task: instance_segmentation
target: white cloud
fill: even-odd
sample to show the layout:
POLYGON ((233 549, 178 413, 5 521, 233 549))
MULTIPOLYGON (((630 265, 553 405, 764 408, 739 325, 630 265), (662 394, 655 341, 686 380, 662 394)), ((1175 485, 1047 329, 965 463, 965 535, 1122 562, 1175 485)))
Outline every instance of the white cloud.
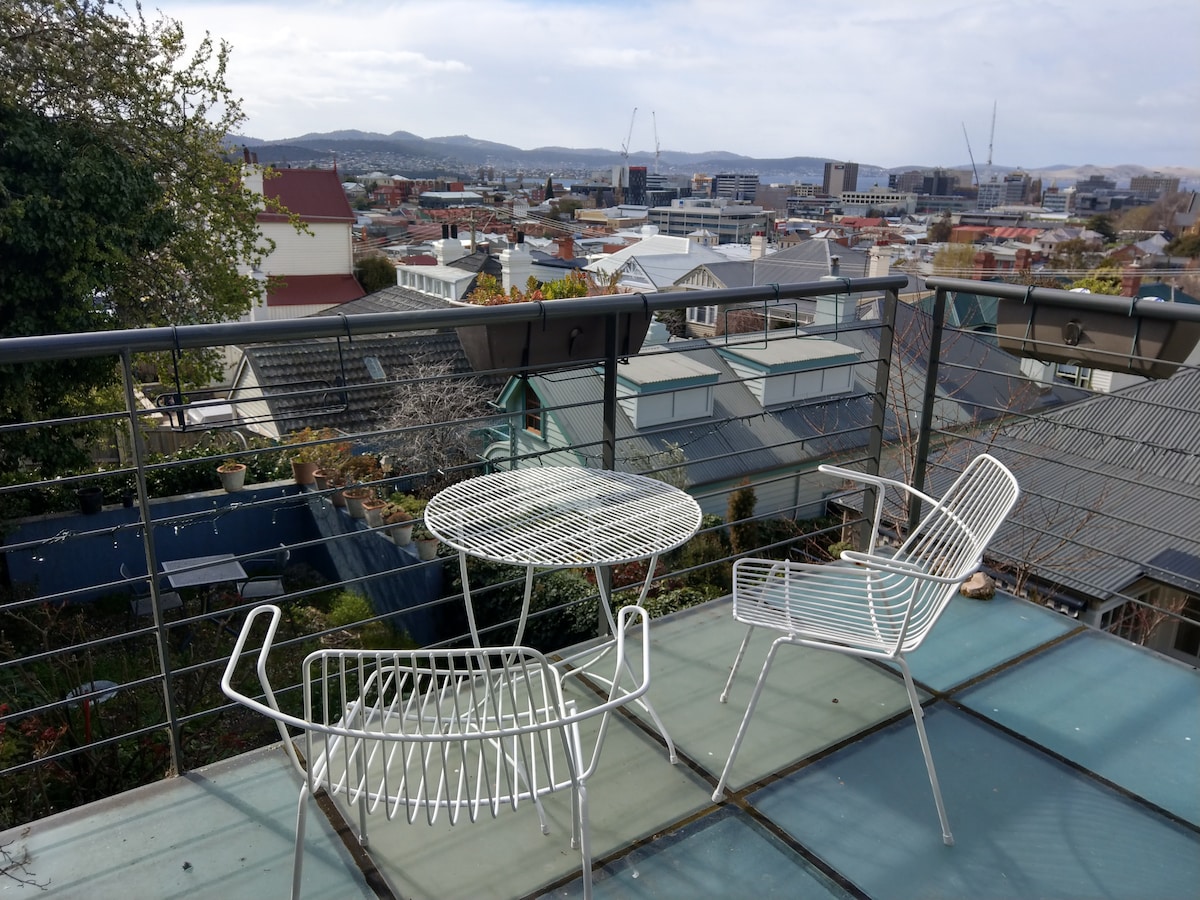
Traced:
POLYGON ((663 149, 698 151, 720 149, 759 157, 816 155, 887 165, 966 163, 965 122, 977 158, 986 153, 993 101, 997 106, 994 160, 1006 166, 1077 162, 1194 165, 1200 157, 1200 56, 1195 49, 1200 7, 1194 0, 1146 0, 1135 10, 1124 0, 911 0, 907 3, 773 0, 686 0, 633 4, 619 0, 408 0, 391 4, 270 0, 206 2, 166 0, 164 7, 194 39, 206 30, 234 45, 229 81, 244 100, 249 134, 270 140, 347 127, 386 133, 401 129, 425 136, 463 133, 528 148, 549 145, 618 148, 625 139, 633 107, 639 108, 631 146, 653 151, 650 111, 655 110, 663 149))

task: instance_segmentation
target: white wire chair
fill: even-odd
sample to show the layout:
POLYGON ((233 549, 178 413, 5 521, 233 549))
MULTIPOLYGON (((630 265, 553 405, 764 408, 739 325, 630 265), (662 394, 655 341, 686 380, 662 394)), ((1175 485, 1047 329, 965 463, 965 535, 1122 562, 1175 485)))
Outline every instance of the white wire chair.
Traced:
POLYGON ((896 661, 904 679, 946 845, 954 844, 924 727, 920 702, 905 655, 919 647, 963 582, 981 566, 983 551, 1017 500, 1019 488, 1011 472, 993 457, 983 454, 972 460, 939 501, 901 482, 823 464, 820 471, 877 487, 872 536, 867 551, 843 551, 840 562, 823 565, 748 558, 736 561, 734 568, 733 616, 748 627, 719 700, 725 703, 754 628, 765 627, 784 632, 770 647, 712 799, 719 801, 778 648, 786 643, 864 657, 896 661), (918 497, 928 507, 916 528, 895 552, 879 550, 877 542, 888 487, 918 497))
POLYGON ((442 816, 451 825, 517 808, 522 801, 534 804, 543 833, 549 833, 540 799, 549 794, 569 789, 572 800, 572 846, 581 849, 584 896, 591 897, 591 859, 586 782, 596 769, 612 711, 641 697, 650 686, 648 616, 639 606, 624 607, 618 617, 613 683, 607 700, 581 710, 563 695, 563 675, 541 653, 525 647, 387 651, 323 650, 310 653, 303 665, 303 714, 283 713, 267 675, 268 657, 280 619, 280 608, 264 604, 248 613, 222 678, 222 689, 228 697, 275 720, 289 756, 304 780, 299 797, 291 897, 299 898, 307 800, 321 790, 340 795, 358 812, 358 839, 365 847, 369 815, 435 824, 442 816), (256 619, 270 616, 255 666, 263 700, 247 696, 233 682, 256 619), (641 645, 640 668, 626 662, 627 639, 633 639, 636 624, 641 645), (595 741, 586 754, 580 725, 597 718, 595 741), (305 767, 287 728, 298 729, 305 767))

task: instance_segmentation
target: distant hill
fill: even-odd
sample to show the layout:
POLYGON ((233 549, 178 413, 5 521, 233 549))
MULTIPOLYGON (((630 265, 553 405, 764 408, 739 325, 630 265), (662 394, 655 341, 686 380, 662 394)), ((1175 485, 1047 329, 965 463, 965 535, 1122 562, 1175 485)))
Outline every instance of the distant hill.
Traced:
MULTIPOLYGON (((602 148, 539 147, 527 150, 506 144, 477 139, 465 134, 426 138, 401 130, 387 135, 356 130, 341 130, 327 133, 311 133, 281 141, 263 141, 254 137, 233 136, 231 142, 253 148, 260 162, 279 165, 327 165, 335 158, 346 171, 441 172, 465 174, 486 165, 502 171, 583 175, 621 164, 621 152, 602 148)), ((657 161, 661 173, 678 176, 701 172, 725 172, 757 174, 763 182, 821 181, 825 163, 838 160, 820 157, 755 158, 720 150, 697 152, 662 150, 657 161)), ((1158 171, 1181 178, 1185 185, 1200 182, 1200 169, 1177 167, 1154 170, 1134 164, 1108 167, 1063 164, 1025 170, 1047 183, 1053 180, 1066 184, 1097 174, 1105 174, 1123 183, 1135 175, 1158 171)), ((934 167, 920 164, 887 168, 859 163, 859 186, 865 189, 876 183, 885 185, 887 174, 934 167)), ((629 163, 655 170, 655 154, 642 151, 629 154, 629 163)), ((1013 171, 1013 167, 993 165, 991 171, 997 175, 1013 171)), ((970 162, 944 168, 971 171, 970 162)))

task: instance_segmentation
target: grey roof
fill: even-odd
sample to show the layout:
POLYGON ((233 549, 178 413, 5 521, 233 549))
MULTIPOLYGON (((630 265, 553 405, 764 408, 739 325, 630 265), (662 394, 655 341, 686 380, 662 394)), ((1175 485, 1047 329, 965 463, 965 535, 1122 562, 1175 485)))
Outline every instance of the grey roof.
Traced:
POLYGON ((1097 396, 1002 428, 987 449, 1011 467, 1024 492, 1020 505, 993 545, 1016 561, 1028 560, 1045 580, 1085 596, 1103 597, 1124 590, 1144 575, 1175 584, 1197 577, 1195 560, 1200 557, 1200 370, 1180 370, 1168 380, 1142 382, 1119 392, 1097 396))
POLYGON ((449 360, 453 372, 469 374, 470 368, 455 332, 422 331, 347 339, 321 339, 289 343, 253 345, 244 347, 244 363, 252 372, 281 434, 309 427, 333 427, 346 432, 366 431, 377 426, 379 418, 397 389, 396 380, 404 377, 403 369, 422 359, 449 360), (375 379, 366 359, 375 358, 386 377, 382 382, 375 379))
MULTIPOLYGON (((757 259, 706 263, 702 266, 726 288, 732 288, 761 285, 801 283, 816 281, 830 274, 832 257, 839 259, 839 276, 847 278, 868 277, 870 269, 870 255, 863 251, 841 245, 826 239, 811 239, 757 259)), ((909 285, 902 290, 902 294, 920 292, 922 288, 917 279, 909 275, 909 285)), ((903 274, 897 271, 888 274, 903 274)))
MULTIPOLYGON (((784 469, 865 446, 873 400, 862 385, 856 393, 765 409, 719 351, 721 339, 672 342, 658 352, 679 353, 721 374, 714 392, 714 409, 711 418, 637 430, 623 410, 617 409, 618 467, 636 469, 640 458, 674 444, 683 448, 688 462, 689 482, 694 486, 729 482, 762 472, 784 469)), ((1084 397, 1084 393, 1067 387, 1043 393, 1024 390, 1018 361, 984 338, 964 333, 945 345, 939 385, 938 426, 973 424, 1011 408, 1024 410, 1084 397)), ((530 377, 531 384, 572 445, 595 444, 603 432, 601 416, 602 378, 592 369, 530 377)), ((928 316, 901 303, 898 313, 897 343, 905 363, 892 369, 892 394, 908 393, 910 408, 918 408, 924 384, 928 316)), ((836 341, 861 350, 863 360, 878 357, 878 327, 837 332, 836 341)), ((890 440, 898 434, 894 411, 889 404, 885 429, 890 440)), ((599 449, 586 452, 599 459, 599 449)))
POLYGON ((314 315, 321 316, 330 316, 442 309, 449 308, 453 305, 442 298, 424 294, 413 290, 397 286, 383 289, 358 299, 328 308, 314 315))

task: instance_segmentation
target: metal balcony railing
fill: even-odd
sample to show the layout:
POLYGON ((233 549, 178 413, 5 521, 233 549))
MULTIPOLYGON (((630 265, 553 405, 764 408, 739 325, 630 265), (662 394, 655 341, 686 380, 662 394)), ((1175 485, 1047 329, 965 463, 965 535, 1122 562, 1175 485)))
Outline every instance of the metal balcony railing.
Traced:
MULTIPOLYGON (((492 469, 563 463, 640 472, 686 487, 708 515, 693 541, 661 562, 648 603, 656 615, 726 594, 731 560, 747 553, 824 558, 830 545, 853 538, 864 497, 841 497, 836 516, 827 501, 840 489, 815 471, 827 459, 873 471, 896 468, 919 483, 957 465, 951 447, 985 447, 1002 423, 1041 415, 1049 402, 1012 402, 1027 384, 1011 363, 985 376, 1007 386, 1008 398, 969 389, 958 357, 939 362, 948 343, 940 318, 921 317, 898 302, 902 275, 678 294, 624 295, 547 303, 0 339, 0 357, 13 372, 54 360, 110 358, 121 376, 120 398, 82 415, 0 422, 0 440, 89 441, 92 465, 38 476, 30 466, 10 473, 1 485, 4 574, 0 607, 0 829, 270 742, 272 732, 225 701, 217 682, 241 619, 254 604, 220 573, 167 581, 162 564, 214 556, 282 580, 281 665, 295 673, 297 658, 321 645, 455 644, 467 636, 458 568, 445 553, 427 561, 390 538, 391 527, 352 517, 338 505, 340 486, 300 487, 291 477, 288 459, 301 450, 343 469, 375 495, 428 494, 443 484, 492 469), (604 355, 549 370, 470 372, 442 349, 388 370, 369 348, 411 339, 437 347, 436 335, 458 327, 560 320, 597 315, 608 324, 604 355), (286 351, 274 371, 242 369, 232 391, 199 393, 178 382, 171 364, 161 367, 153 391, 140 362, 148 353, 174 360, 187 350, 216 348, 235 361, 251 345, 286 351), (645 347, 633 361, 618 356, 617 316, 715 306, 730 334, 645 347), (248 466, 244 489, 226 493, 214 470, 228 460, 248 466), (321 346, 334 372, 306 370, 306 351, 321 346), (799 304, 818 304, 815 325, 800 330, 799 304), (103 492, 100 511, 81 511, 88 486, 103 492), (370 455, 386 463, 374 469, 345 463, 370 455)), ((598 626, 597 589, 577 572, 539 574, 526 640, 551 651, 594 635, 598 626)), ((474 593, 481 633, 498 643, 511 639, 524 573, 481 563, 474 593)), ((992 564, 1012 585, 1047 601, 1064 579, 1002 549, 992 564)), ((1130 596, 1129 601, 1188 624, 1187 610, 1130 596)), ((615 571, 614 589, 637 581, 641 572, 615 571)), ((1051 524, 1043 529, 1062 545, 1075 538, 1051 524)), ((281 691, 281 702, 298 702, 295 687, 281 691)), ((980 294, 994 287, 968 282, 980 294)))

